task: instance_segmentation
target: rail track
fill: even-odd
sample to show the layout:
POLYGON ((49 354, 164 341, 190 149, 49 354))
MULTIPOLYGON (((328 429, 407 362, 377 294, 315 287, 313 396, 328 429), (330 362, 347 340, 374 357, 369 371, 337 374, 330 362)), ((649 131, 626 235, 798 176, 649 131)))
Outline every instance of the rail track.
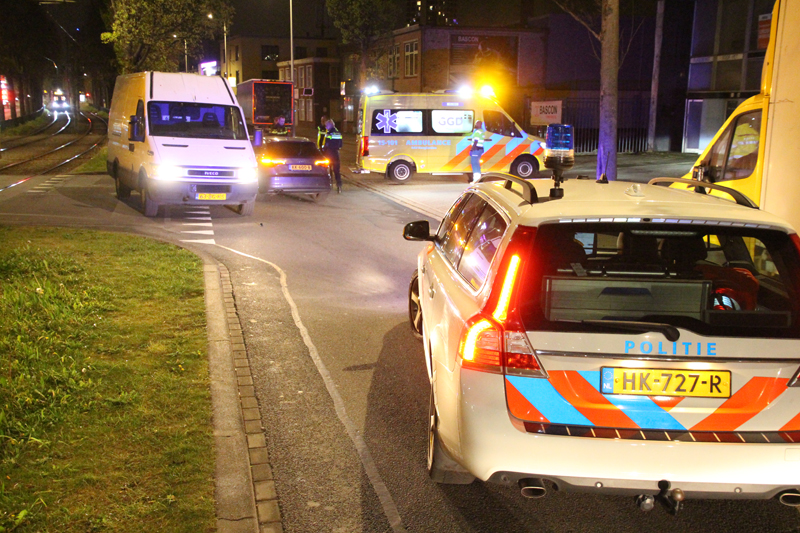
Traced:
POLYGON ((60 119, 60 114, 56 112, 49 123, 41 128, 27 134, 9 139, 1 143, 5 146, 0 146, 0 153, 6 152, 35 143, 44 141, 65 131, 71 123, 72 119, 70 113, 61 113, 66 119, 66 124, 53 133, 46 136, 36 137, 39 135, 54 126, 60 119))

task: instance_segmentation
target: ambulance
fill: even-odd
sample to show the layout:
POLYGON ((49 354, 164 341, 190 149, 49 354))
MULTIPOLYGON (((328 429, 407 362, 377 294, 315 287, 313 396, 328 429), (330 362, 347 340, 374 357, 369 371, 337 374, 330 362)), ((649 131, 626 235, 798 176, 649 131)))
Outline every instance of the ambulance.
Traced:
POLYGON ((544 140, 528 134, 503 110, 493 98, 478 94, 438 92, 434 93, 384 93, 365 96, 359 113, 357 144, 357 166, 360 171, 381 173, 395 182, 408 182, 416 173, 437 174, 460 174, 471 173, 469 136, 477 119, 483 121, 486 129, 485 151, 482 160, 482 172, 509 172, 523 178, 534 177, 538 170, 543 168, 544 140))
MULTIPOLYGON (((695 163, 691 173, 685 177, 723 185, 742 192, 762 208, 790 221, 796 227, 800 227, 800 211, 796 208, 800 197, 800 182, 797 169, 800 158, 800 73, 796 51, 800 45, 800 34, 796 30, 800 22, 800 3, 780 0, 774 6, 771 22, 770 41, 765 55, 760 93, 746 100, 733 112, 695 163)), ((687 187, 677 183, 674 187, 687 187)))

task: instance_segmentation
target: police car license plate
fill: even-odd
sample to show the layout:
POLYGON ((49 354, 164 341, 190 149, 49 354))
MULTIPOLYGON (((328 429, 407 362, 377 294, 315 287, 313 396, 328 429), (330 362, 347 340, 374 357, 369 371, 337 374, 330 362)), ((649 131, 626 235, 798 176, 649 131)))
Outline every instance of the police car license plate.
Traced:
POLYGON ((196 198, 198 200, 226 200, 226 193, 197 193, 196 198))
POLYGON ((729 398, 731 387, 731 371, 704 371, 665 369, 601 367, 601 392, 605 394, 626 395, 639 395, 685 397, 729 398))
POLYGON ((312 166, 310 165, 290 165, 290 170, 295 171, 308 171, 312 170, 312 166))

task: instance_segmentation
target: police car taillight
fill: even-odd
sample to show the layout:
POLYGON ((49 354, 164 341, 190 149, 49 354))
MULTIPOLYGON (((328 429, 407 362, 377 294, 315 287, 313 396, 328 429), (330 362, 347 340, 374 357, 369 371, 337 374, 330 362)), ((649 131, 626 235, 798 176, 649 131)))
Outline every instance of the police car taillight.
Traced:
POLYGON ((528 341, 527 334, 522 323, 514 297, 514 290, 517 285, 517 279, 522 269, 522 252, 529 250, 535 235, 535 229, 520 230, 510 244, 500 268, 500 275, 496 281, 489 303, 494 308, 490 318, 480 314, 469 321, 462 337, 459 353, 461 357, 463 367, 489 372, 502 373, 503 369, 509 374, 533 377, 547 377, 533 349, 528 341))
POLYGON ((361 157, 365 157, 369 156, 369 138, 368 136, 364 136, 363 138, 362 136, 361 149, 361 157))

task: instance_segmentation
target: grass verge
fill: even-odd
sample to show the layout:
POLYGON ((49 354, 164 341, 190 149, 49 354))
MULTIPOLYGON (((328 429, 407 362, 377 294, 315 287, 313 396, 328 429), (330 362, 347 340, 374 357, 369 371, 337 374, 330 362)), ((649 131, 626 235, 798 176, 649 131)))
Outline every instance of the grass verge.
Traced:
POLYGON ((195 533, 214 530, 213 473, 214 464, 201 260, 178 247, 135 236, 78 230, 0 227, 0 366, 0 531, 31 532, 125 532, 162 531, 195 533))
POLYGON ((97 152, 90 160, 71 172, 75 174, 82 174, 103 173, 107 172, 106 162, 107 158, 107 146, 105 146, 97 152))
POLYGON ((42 128, 47 125, 52 121, 52 117, 49 111, 47 111, 35 119, 26 122, 17 126, 3 130, 0 134, 0 139, 5 138, 9 138, 28 134, 42 128))

